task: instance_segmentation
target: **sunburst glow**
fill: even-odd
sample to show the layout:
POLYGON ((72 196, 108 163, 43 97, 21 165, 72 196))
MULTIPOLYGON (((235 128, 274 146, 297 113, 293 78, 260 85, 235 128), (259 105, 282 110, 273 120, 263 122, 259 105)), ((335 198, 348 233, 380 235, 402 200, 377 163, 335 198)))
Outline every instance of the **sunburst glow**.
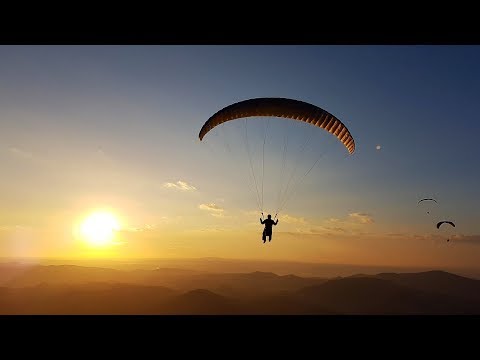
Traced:
POLYGON ((110 244, 115 234, 120 228, 119 222, 114 215, 108 212, 94 212, 87 217, 82 223, 80 227, 80 232, 83 238, 93 245, 98 246, 104 246, 110 244))

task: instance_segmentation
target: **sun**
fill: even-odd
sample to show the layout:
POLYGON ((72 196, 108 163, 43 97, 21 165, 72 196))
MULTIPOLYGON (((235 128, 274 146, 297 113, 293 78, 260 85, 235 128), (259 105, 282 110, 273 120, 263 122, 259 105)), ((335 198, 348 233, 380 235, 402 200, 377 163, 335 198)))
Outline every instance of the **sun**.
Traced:
POLYGON ((80 225, 80 232, 83 238, 91 244, 95 246, 104 246, 110 244, 115 234, 120 228, 119 222, 113 214, 108 212, 99 211, 91 213, 80 225))

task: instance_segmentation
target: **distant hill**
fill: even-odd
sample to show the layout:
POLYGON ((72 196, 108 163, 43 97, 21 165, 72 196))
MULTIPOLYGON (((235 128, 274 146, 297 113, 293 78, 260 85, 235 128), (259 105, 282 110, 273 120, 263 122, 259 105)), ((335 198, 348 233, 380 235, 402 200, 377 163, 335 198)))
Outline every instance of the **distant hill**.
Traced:
POLYGON ((209 314, 235 314, 242 313, 242 309, 238 302, 234 300, 214 293, 205 289, 196 289, 175 297, 166 302, 162 307, 162 312, 168 314, 189 314, 193 315, 198 314, 202 315, 209 314))
POLYGON ((297 290, 310 285, 320 284, 328 280, 327 279, 317 278, 304 278, 293 275, 288 275, 280 276, 270 272, 258 272, 246 273, 206 274, 197 275, 179 280, 176 284, 177 288, 188 289, 199 287, 209 289, 226 296, 256 297, 268 294, 297 290))
POLYGON ((411 288, 428 292, 442 294, 474 300, 480 301, 480 280, 472 279, 446 272, 442 271, 430 271, 426 272, 397 274, 395 273, 382 273, 375 276, 376 278, 389 280, 397 284, 403 285, 411 288))
POLYGON ((348 314, 449 314, 479 313, 480 308, 469 301, 459 300, 452 296, 440 294, 434 294, 423 290, 400 285, 392 281, 373 277, 352 277, 340 279, 331 280, 321 285, 304 288, 298 292, 299 296, 303 297, 305 306, 314 309, 319 306, 330 310, 335 313, 348 314))
POLYGON ((33 287, 17 288, 0 288, 0 314, 152 314, 160 312, 159 304, 177 294, 173 290, 162 287, 152 287, 124 284, 91 283, 80 285, 55 285, 41 284, 33 287))
POLYGON ((376 314, 480 314, 480 281, 442 271, 431 271, 415 273, 381 273, 373 275, 363 274, 328 279, 315 277, 301 277, 293 274, 281 275, 265 271, 257 271, 245 273, 201 273, 184 269, 158 268, 151 270, 123 270, 69 265, 29 266, 4 265, 0 267, 0 314, 376 314))

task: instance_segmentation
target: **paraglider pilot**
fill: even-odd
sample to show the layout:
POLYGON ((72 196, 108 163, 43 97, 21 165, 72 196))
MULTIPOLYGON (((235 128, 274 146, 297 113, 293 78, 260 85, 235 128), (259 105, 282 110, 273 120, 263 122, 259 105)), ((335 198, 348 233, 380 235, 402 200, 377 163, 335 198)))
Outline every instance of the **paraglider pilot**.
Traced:
POLYGON ((271 215, 269 214, 268 213, 267 219, 263 220, 260 217, 260 222, 265 225, 263 232, 263 234, 262 239, 265 244, 266 240, 267 235, 269 238, 269 242, 271 241, 272 235, 272 225, 277 225, 278 223, 278 219, 275 221, 271 219, 271 215))

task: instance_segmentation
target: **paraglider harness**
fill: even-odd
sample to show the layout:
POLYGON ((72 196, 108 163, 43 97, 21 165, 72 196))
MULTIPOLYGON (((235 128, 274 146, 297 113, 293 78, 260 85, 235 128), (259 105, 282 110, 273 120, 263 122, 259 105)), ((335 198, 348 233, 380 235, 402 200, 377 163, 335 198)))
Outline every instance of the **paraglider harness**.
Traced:
MULTIPOLYGON (((265 241, 266 241, 266 237, 269 235, 271 236, 272 233, 268 234, 267 233, 266 228, 264 228, 262 235, 262 240, 265 241)), ((262 213, 262 218, 264 218, 264 215, 262 211, 261 215, 262 213)), ((276 214, 274 218, 275 219, 276 219, 278 214, 276 214)))

